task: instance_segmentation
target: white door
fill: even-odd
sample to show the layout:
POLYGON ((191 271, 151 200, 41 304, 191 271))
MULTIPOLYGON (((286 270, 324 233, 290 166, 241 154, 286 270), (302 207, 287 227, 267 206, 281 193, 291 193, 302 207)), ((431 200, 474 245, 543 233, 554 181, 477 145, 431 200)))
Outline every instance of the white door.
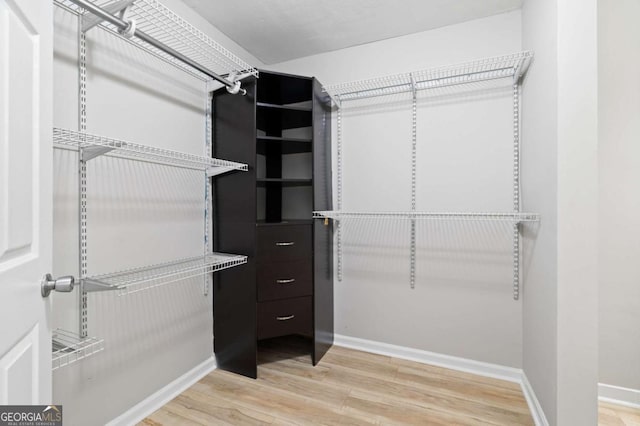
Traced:
POLYGON ((41 296, 40 283, 44 274, 52 270, 52 78, 53 2, 49 0, 0 0, 0 404, 51 404, 51 332, 49 328, 49 300, 41 296))

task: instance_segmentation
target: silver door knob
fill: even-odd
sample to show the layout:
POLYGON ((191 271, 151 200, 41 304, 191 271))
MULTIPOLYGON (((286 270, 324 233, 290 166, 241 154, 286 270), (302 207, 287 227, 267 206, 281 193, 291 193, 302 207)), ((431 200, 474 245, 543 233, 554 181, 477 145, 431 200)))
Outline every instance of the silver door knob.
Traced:
POLYGON ((48 297, 52 290, 60 292, 71 292, 73 289, 75 284, 75 280, 73 276, 64 276, 54 280, 50 274, 46 274, 43 278, 41 285, 41 293, 42 297, 48 297))

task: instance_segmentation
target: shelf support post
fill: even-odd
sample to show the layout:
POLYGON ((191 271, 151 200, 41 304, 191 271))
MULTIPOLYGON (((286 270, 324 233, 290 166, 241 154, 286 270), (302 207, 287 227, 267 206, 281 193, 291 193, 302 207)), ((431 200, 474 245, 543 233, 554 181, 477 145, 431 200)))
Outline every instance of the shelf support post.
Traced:
MULTIPOLYGON (((513 209, 515 213, 520 213, 520 119, 520 103, 519 76, 514 76, 513 93, 513 209)), ((513 299, 518 301, 520 293, 520 221, 515 221, 513 225, 513 299)))
MULTIPOLYGON (((416 212, 416 201, 417 171, 417 87, 416 80, 412 72, 410 75, 412 91, 412 142, 411 175, 411 211, 416 212)), ((411 289, 415 289, 416 265, 416 219, 412 214, 411 223, 410 261, 410 283, 411 289)))
MULTIPOLYGON (((342 161, 342 112, 340 96, 336 96, 338 108, 337 113, 337 205, 338 211, 342 211, 342 170, 343 166, 342 161)), ((342 240, 342 221, 338 219, 336 232, 337 240, 337 275, 338 281, 342 282, 343 272, 343 263, 342 240)))
MULTIPOLYGON (((79 185, 79 281, 79 287, 78 291, 79 305, 79 336, 84 339, 88 334, 88 320, 87 293, 84 286, 84 278, 86 278, 88 270, 87 259, 87 167, 84 158, 84 148, 80 145, 78 155, 79 185)), ((84 134, 87 129, 86 116, 87 93, 86 80, 86 38, 85 34, 82 30, 83 26, 83 15, 78 15, 78 81, 79 87, 78 96, 78 124, 79 132, 84 134)))
MULTIPOLYGON (((211 205, 212 199, 212 187, 210 170, 207 170, 205 174, 205 210, 204 233, 204 254, 205 256, 212 251, 212 243, 209 238, 211 229, 212 213, 212 209, 211 205)), ((209 157, 213 157, 212 144, 212 105, 213 93, 207 90, 205 111, 206 116, 205 119, 206 123, 205 134, 205 156, 209 157)), ((208 296, 212 281, 212 273, 205 274, 203 293, 204 297, 208 296)))

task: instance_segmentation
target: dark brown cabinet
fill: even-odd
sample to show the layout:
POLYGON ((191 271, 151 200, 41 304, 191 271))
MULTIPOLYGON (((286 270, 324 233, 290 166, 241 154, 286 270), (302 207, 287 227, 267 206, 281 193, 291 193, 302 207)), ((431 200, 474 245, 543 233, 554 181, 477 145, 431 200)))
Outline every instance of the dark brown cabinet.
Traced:
POLYGON ((331 210, 331 115, 330 102, 318 81, 312 78, 262 71, 259 78, 249 77, 242 81, 242 87, 248 90, 246 96, 229 95, 224 88, 213 93, 213 155, 248 164, 250 172, 220 177, 215 182, 213 201, 214 219, 214 247, 216 251, 242 253, 250 257, 246 265, 218 273, 214 278, 214 348, 219 368, 253 377, 257 376, 257 340, 293 334, 308 335, 313 341, 312 360, 315 366, 333 343, 333 226, 312 218, 314 210, 331 210))

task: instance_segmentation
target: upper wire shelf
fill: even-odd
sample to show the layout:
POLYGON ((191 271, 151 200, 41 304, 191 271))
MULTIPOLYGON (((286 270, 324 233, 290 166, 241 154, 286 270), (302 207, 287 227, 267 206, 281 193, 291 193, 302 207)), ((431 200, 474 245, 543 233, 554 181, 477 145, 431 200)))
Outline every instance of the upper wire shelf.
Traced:
POLYGON ((511 77, 517 80, 525 73, 533 56, 530 50, 508 55, 499 56, 453 65, 368 79, 325 86, 324 90, 335 100, 339 103, 344 101, 396 94, 418 90, 432 89, 511 77))
POLYGON ((443 220, 466 221, 504 221, 513 223, 530 222, 538 222, 540 218, 539 214, 533 213, 503 212, 417 212, 413 211, 383 212, 356 212, 334 211, 314 211, 314 218, 339 220, 344 219, 388 219, 411 220, 443 220))
POLYGON ((95 276, 82 279, 85 291, 89 292, 117 290, 119 295, 124 295, 139 292, 183 280, 219 271, 247 263, 247 256, 221 253, 211 253, 207 255, 178 260, 170 262, 113 273, 95 276))
POLYGON ((52 370, 68 365, 101 351, 104 349, 104 340, 91 337, 81 337, 74 333, 60 329, 55 329, 52 334, 52 370))
MULTIPOLYGON (((211 70, 221 75, 233 73, 258 75, 258 70, 225 48, 160 2, 156 0, 134 0, 129 8, 126 16, 127 20, 135 20, 136 28, 190 59, 211 70)), ((129 39, 122 37, 143 49, 183 69, 205 81, 210 81, 211 78, 167 53, 135 37, 129 39)), ((82 8, 78 6, 69 0, 54 0, 55 3, 69 11, 79 15, 83 14, 82 8)), ((118 2, 113 0, 97 0, 92 3, 105 9, 118 2)), ((115 26, 103 21, 100 26, 116 35, 120 36, 115 26)))
POLYGON ((108 154, 114 156, 151 162, 179 167, 206 171, 210 177, 231 171, 248 171, 248 165, 219 159, 194 155, 171 150, 142 145, 96 135, 58 128, 53 128, 53 142, 57 145, 82 149, 82 161, 88 161, 100 155, 108 154))

